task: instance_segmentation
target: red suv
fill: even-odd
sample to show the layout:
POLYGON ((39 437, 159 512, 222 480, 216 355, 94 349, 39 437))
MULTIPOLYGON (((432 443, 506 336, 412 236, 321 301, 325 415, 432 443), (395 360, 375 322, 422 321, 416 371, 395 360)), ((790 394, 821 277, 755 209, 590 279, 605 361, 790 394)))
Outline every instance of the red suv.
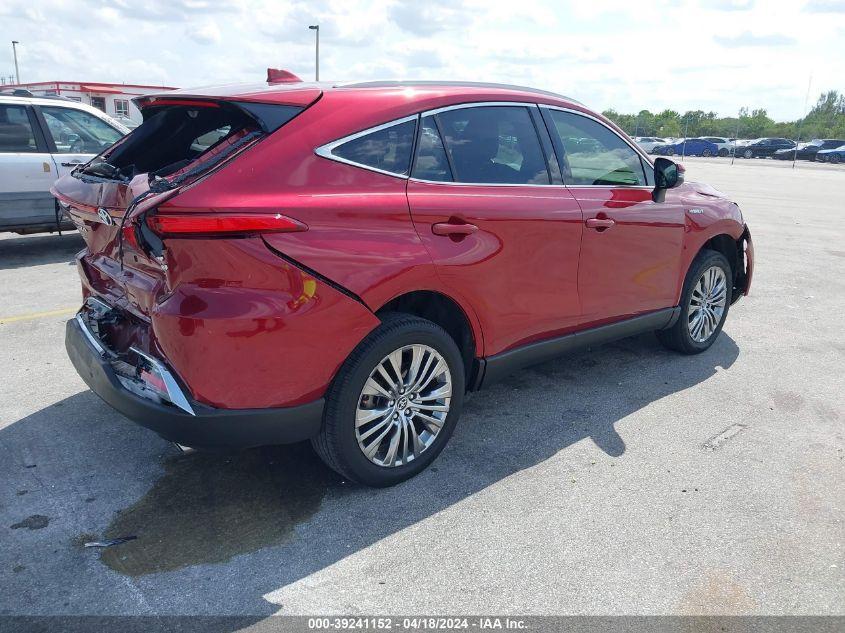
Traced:
POLYGON ((458 420, 466 392, 477 390, 525 365, 542 362, 570 349, 652 330, 666 346, 687 354, 705 351, 718 336, 731 305, 750 288, 752 243, 738 206, 708 186, 683 182, 683 168, 662 157, 653 163, 620 129, 572 99, 538 90, 509 86, 448 82, 320 84, 297 82, 286 76, 278 83, 174 92, 138 99, 145 123, 96 158, 56 183, 53 192, 88 244, 77 258, 85 305, 67 327, 66 345, 74 366, 93 391, 122 414, 179 444, 202 448, 249 447, 309 439, 327 464, 346 477, 372 486, 392 485, 421 471, 442 451, 458 420))

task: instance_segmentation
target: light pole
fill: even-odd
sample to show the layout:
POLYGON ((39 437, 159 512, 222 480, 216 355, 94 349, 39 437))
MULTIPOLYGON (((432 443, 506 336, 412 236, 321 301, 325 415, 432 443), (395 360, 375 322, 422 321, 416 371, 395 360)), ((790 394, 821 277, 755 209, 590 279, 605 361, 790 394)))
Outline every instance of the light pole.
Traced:
POLYGON ((316 40, 315 57, 315 81, 319 81, 319 29, 320 29, 319 25, 310 25, 309 29, 315 31, 316 40))
POLYGON ((11 41, 12 44, 14 61, 16 77, 16 83, 20 84, 20 80, 18 64, 16 49, 16 45, 20 43, 17 41, 11 41))

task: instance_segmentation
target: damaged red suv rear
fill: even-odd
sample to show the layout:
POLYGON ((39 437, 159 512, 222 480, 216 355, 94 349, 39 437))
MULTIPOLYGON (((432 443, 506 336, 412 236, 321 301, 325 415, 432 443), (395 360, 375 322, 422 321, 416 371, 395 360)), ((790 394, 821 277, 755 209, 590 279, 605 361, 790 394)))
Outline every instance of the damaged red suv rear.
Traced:
POLYGON ((662 157, 653 163, 614 125, 570 98, 513 86, 435 82, 329 85, 291 82, 174 92, 138 99, 145 123, 102 154, 57 182, 52 191, 87 243, 77 260, 85 304, 67 326, 66 347, 76 370, 94 392, 127 417, 180 444, 200 448, 242 448, 310 439, 325 463, 347 477, 369 485, 394 485, 426 468, 449 440, 466 395, 525 365, 540 362, 573 348, 653 330, 664 344, 685 354, 705 351, 718 336, 731 305, 750 288, 753 252, 750 235, 737 206, 708 186, 683 182, 683 169, 662 157))

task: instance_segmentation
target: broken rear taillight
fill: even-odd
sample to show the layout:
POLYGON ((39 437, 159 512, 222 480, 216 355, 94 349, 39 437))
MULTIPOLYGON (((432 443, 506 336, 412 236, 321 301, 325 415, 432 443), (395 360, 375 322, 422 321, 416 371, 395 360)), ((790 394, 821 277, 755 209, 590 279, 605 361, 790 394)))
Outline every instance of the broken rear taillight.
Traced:
POLYGON ((273 232, 295 232, 308 230, 304 223, 281 214, 207 213, 159 214, 147 216, 147 225, 159 236, 185 237, 201 235, 242 234, 273 232))

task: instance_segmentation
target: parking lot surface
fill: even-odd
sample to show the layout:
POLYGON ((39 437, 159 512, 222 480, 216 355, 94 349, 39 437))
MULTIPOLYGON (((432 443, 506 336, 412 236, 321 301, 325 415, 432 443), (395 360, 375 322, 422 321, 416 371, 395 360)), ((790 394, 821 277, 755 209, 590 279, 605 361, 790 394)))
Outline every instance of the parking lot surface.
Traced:
POLYGON ((650 334, 585 351, 524 371, 470 398, 451 442, 430 470, 393 489, 375 490, 348 484, 323 466, 307 444, 224 455, 180 454, 172 445, 121 417, 87 390, 64 355, 64 323, 81 301, 73 256, 83 243, 77 234, 0 238, 0 614, 244 614, 260 619, 271 614, 367 613, 634 614, 844 614, 845 610, 845 384, 843 380, 845 289, 845 169, 832 166, 718 159, 686 159, 687 179, 709 182, 738 202, 753 233, 757 257, 752 294, 732 308, 721 338, 704 354, 689 358, 665 351, 650 334), (138 538, 106 549, 82 547, 85 542, 129 536, 138 538))

